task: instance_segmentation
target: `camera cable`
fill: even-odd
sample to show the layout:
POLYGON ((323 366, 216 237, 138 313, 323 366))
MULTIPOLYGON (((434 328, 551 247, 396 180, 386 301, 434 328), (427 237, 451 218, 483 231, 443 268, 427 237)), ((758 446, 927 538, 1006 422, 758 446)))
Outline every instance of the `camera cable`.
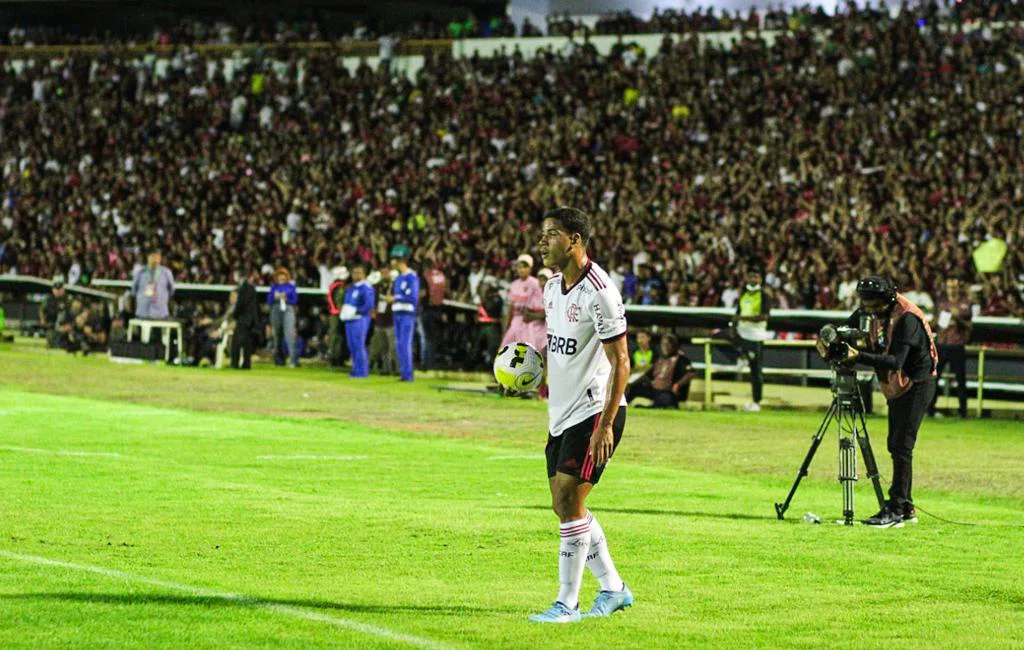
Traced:
MULTIPOLYGON (((1024 528, 1024 524, 981 523, 975 522, 965 522, 948 519, 928 511, 921 507, 915 503, 914 506, 915 510, 941 522, 953 525, 976 527, 987 527, 1024 528)), ((886 478, 879 471, 879 480, 884 483, 886 478)))

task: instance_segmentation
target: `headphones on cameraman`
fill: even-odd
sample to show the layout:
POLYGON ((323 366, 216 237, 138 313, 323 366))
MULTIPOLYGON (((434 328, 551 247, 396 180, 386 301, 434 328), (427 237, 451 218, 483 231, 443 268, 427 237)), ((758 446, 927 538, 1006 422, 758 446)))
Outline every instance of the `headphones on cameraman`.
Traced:
POLYGON ((863 299, 872 300, 883 300, 890 304, 896 301, 897 288, 894 282, 883 276, 868 276, 858 282, 856 289, 857 294, 863 299))

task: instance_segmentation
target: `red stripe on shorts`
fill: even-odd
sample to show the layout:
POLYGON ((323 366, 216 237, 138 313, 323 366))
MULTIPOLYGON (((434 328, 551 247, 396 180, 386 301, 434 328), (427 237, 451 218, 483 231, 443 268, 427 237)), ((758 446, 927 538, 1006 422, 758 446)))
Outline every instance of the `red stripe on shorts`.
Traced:
MULTIPOLYGON (((593 455, 588 445, 587 454, 582 467, 580 475, 581 479, 588 480, 591 478, 594 467, 594 462, 593 455)), ((600 413, 595 416, 592 432, 592 436, 598 429, 600 421, 600 413)))

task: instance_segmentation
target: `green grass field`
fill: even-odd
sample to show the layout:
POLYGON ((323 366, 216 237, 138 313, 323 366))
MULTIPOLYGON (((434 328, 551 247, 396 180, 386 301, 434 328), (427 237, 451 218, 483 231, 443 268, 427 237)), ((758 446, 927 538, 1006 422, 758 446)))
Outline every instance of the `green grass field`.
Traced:
MULTIPOLYGON (((1024 648, 1024 425, 1006 421, 927 421, 920 436, 915 471, 915 498, 927 511, 975 526, 946 523, 922 514, 920 525, 897 530, 803 524, 806 510, 834 520, 841 511, 834 433, 827 438, 784 523, 775 519, 772 504, 785 496, 822 413, 630 413, 625 440, 589 503, 606 530, 614 559, 638 599, 634 607, 609 619, 555 627, 527 623, 526 616, 547 606, 557 593, 557 520, 549 510, 543 457, 546 417, 543 404, 436 391, 439 380, 406 385, 382 378, 356 383, 330 370, 257 368, 253 373, 131 366, 7 346, 0 356, 0 648, 600 648, 1024 648)), ((889 474, 884 420, 869 420, 884 476, 889 474)), ((858 515, 874 512, 870 486, 858 485, 858 515)), ((597 583, 587 575, 581 601, 589 606, 597 583)))

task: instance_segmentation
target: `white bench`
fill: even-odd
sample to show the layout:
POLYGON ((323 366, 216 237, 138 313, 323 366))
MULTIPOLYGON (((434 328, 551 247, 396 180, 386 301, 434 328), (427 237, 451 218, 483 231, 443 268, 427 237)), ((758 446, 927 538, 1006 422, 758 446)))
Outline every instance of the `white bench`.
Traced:
POLYGON ((140 342, 149 343, 154 329, 159 329, 161 333, 161 340, 165 349, 165 362, 171 363, 170 351, 171 331, 177 332, 178 353, 178 360, 182 357, 183 331, 181 322, 173 319, 155 319, 133 318, 128 321, 127 339, 130 343, 133 339, 135 330, 138 329, 140 333, 140 342))
POLYGON ((218 369, 224 368, 226 364, 230 366, 230 351, 234 330, 234 326, 224 328, 223 335, 220 342, 216 345, 216 350, 214 367, 218 369))

